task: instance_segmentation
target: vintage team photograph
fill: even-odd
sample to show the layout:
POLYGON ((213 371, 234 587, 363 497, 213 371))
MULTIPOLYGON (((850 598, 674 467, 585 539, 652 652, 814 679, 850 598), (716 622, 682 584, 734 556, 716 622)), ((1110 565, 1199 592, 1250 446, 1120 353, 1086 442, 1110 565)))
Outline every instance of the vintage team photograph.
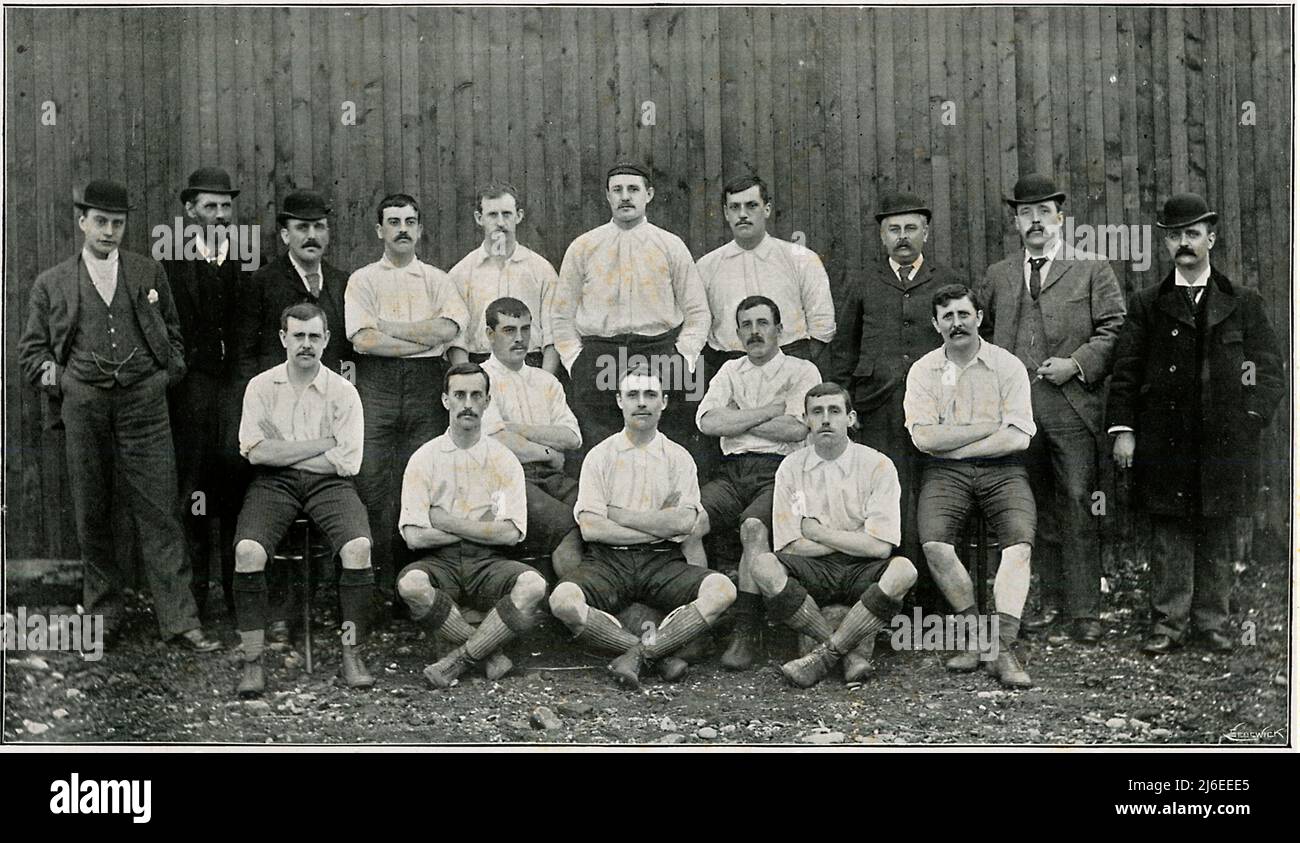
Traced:
POLYGON ((1293 604, 1293 6, 1273 5, 20 6, 3 8, 3 745, 558 747, 1220 747, 1291 747, 1293 604))

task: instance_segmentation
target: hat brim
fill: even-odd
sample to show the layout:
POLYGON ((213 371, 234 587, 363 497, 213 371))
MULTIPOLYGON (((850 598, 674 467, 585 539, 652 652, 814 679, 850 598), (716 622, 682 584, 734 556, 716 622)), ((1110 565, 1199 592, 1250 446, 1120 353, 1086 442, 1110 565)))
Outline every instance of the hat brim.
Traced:
POLYGON ((276 215, 278 220, 286 220, 293 219, 307 221, 316 221, 326 219, 329 215, 332 209, 318 215, 306 215, 298 213, 290 213, 282 212, 276 215))
POLYGON ((240 190, 210 187, 190 187, 181 191, 180 196, 182 202, 187 202, 194 196, 200 193, 209 193, 229 196, 233 198, 239 195, 240 190))
POLYGON ((134 210, 135 206, 129 204, 125 206, 110 206, 104 203, 88 203, 84 201, 74 201, 73 206, 83 211, 93 209, 113 213, 125 213, 134 210))
POLYGON ((1216 212, 1208 211, 1198 216, 1184 221, 1163 222, 1157 219, 1156 224, 1157 228, 1168 230, 1184 228, 1205 221, 1216 223, 1219 215, 1216 212))
POLYGON ((1052 200, 1060 204, 1065 202, 1067 195, 1063 192, 1055 192, 1057 193, 1046 194, 1036 197, 1018 199, 1014 197, 1006 197, 1005 201, 1010 207, 1014 207, 1025 204, 1033 204, 1039 202, 1052 200))
POLYGON ((877 213, 874 217, 878 223, 889 217, 916 213, 925 215, 928 221, 932 218, 932 212, 928 207, 917 207, 900 209, 877 213))

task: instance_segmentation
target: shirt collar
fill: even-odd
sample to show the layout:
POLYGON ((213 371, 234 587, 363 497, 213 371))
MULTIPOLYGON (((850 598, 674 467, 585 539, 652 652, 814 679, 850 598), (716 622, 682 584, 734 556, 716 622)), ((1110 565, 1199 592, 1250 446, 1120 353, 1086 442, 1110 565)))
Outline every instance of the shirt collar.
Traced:
POLYGON ((433 440, 433 448, 443 453, 451 453, 462 450, 479 465, 485 464, 487 456, 487 437, 481 434, 477 442, 468 449, 460 449, 452 438, 449 433, 445 433, 433 440))
MULTIPOLYGON (((1048 264, 1053 263, 1060 251, 1062 243, 1059 236, 1052 249, 1046 252, 1042 257, 1046 258, 1048 264)), ((1029 267, 1029 262, 1032 256, 1026 251, 1023 252, 1024 256, 1024 266, 1029 267)))
MULTIPOLYGON (((889 259, 889 263, 895 275, 897 275, 900 268, 905 265, 899 263, 891 256, 889 259)), ((910 266, 918 271, 923 264, 924 258, 923 254, 919 254, 916 260, 910 266)))
POLYGON ((1208 262, 1205 269, 1199 274, 1193 278, 1189 279, 1183 274, 1181 268, 1175 267, 1175 285, 1183 287, 1203 287, 1207 286, 1211 273, 1211 268, 1208 262))
POLYGON ((83 247, 82 255, 85 262, 98 268, 109 269, 115 268, 118 262, 119 256, 119 249, 115 248, 107 258, 101 259, 96 255, 87 247, 83 247))
POLYGON ((773 250, 776 246, 776 239, 765 232, 763 237, 753 249, 745 249, 734 239, 726 245, 723 258, 731 258, 750 253, 758 259, 766 261, 771 255, 773 250))
MULTIPOLYGON (((978 361, 982 362, 990 369, 994 368, 991 345, 979 337, 979 347, 975 355, 967 365, 966 368, 978 361)), ((942 344, 936 351, 938 352, 933 364, 933 369, 940 372, 949 365, 958 365, 947 357, 942 344)))
MULTIPOLYGON (((287 252, 288 256, 291 263, 297 272, 305 287, 308 273, 295 257, 292 252, 287 252)), ((324 281, 323 262, 318 265, 317 273, 320 278, 321 289, 323 292, 324 286, 324 281)))
MULTIPOLYGON (((627 436, 625 430, 621 430, 616 436, 614 441, 616 451, 623 452, 632 450, 637 447, 627 436)), ((658 453, 661 453, 663 449, 663 432, 657 430, 653 439, 643 447, 644 450, 653 450, 658 453)))
MULTIPOLYGON (((312 381, 308 384, 308 388, 314 388, 317 392, 324 394, 326 390, 326 383, 329 376, 330 370, 322 363, 312 381)), ((290 383, 289 374, 289 363, 287 361, 273 369, 272 382, 279 384, 290 383)))
POLYGON ((381 268, 387 271, 404 271, 410 274, 417 275, 422 274, 422 263, 417 256, 413 256, 411 262, 404 266, 399 267, 392 263, 387 254, 385 253, 378 262, 381 268))
POLYGON ((214 262, 218 267, 222 265, 228 256, 230 241, 228 237, 222 239, 214 260, 213 256, 209 249, 205 240, 202 236, 195 236, 196 248, 201 258, 210 263, 214 262))
POLYGON ((526 363, 518 372, 512 370, 492 353, 490 353, 487 359, 480 365, 492 376, 508 377, 515 376, 522 376, 528 367, 526 363))
POLYGON ((842 453, 833 460, 824 460, 817 452, 815 447, 809 446, 809 455, 805 467, 805 471, 811 471, 824 465, 837 468, 842 476, 848 476, 850 472, 850 455, 854 443, 850 441, 842 453))
POLYGON ((779 347, 777 352, 766 364, 759 366, 753 363, 747 355, 739 358, 738 373, 743 374, 752 370, 759 370, 763 377, 767 379, 776 376, 780 371, 786 359, 784 352, 779 347))
MULTIPOLYGON (((514 251, 506 258, 506 262, 515 263, 521 262, 526 259, 528 250, 523 244, 516 241, 514 251)), ((480 265, 493 257, 488 248, 487 243, 481 243, 477 250, 479 256, 477 261, 480 265)))

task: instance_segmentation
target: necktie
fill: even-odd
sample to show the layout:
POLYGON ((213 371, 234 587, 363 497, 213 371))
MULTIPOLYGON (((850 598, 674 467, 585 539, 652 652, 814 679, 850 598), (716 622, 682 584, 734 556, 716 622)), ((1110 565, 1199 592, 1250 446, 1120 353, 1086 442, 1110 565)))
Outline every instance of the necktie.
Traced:
POLYGON ((1031 270, 1029 282, 1031 298, 1036 302, 1039 298, 1041 290, 1041 268, 1047 262, 1047 258, 1030 258, 1031 270))
POLYGON ((1193 286, 1185 287, 1187 298, 1194 314, 1198 308, 1200 293, 1202 288, 1193 286))
POLYGON ((307 273, 307 279, 309 291, 313 298, 318 298, 321 290, 321 275, 317 272, 307 273))
POLYGON ((913 270, 912 265, 901 265, 898 270, 898 277, 902 285, 906 287, 913 270))

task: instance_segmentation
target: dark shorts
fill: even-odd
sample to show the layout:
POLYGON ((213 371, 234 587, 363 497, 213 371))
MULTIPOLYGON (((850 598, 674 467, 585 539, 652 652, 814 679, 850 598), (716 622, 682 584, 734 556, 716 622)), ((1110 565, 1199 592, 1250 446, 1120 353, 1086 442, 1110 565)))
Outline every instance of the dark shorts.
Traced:
POLYGON ((509 594, 521 573, 539 573, 530 566, 502 555, 502 549, 462 541, 456 544, 438 549, 402 569, 398 576, 399 581, 410 571, 423 571, 429 578, 434 588, 442 590, 458 605, 470 607, 485 612, 491 610, 501 598, 509 594))
POLYGON ((549 466, 537 463, 524 464, 526 487, 527 520, 528 530, 524 541, 516 547, 521 554, 528 556, 549 555, 569 533, 578 528, 572 512, 578 496, 578 482, 564 473, 556 471, 549 466))
POLYGON ((775 554, 790 576, 798 580, 817 603, 822 606, 834 604, 851 604, 857 601, 870 585, 879 581, 893 559, 869 560, 838 552, 819 557, 811 557, 782 553, 775 554))
POLYGON ((921 542, 939 542, 954 545, 958 543, 972 506, 978 504, 999 545, 1004 548, 1021 543, 1033 545, 1037 518, 1036 507, 1025 466, 1021 464, 950 460, 930 460, 925 464, 918 507, 918 530, 921 542))
POLYGON ((258 471, 249 485, 237 521, 235 543, 244 540, 256 541, 271 557, 298 515, 305 513, 325 534, 336 552, 355 538, 371 539, 367 513, 350 478, 285 468, 258 471))
POLYGON ((670 542, 659 542, 638 547, 618 548, 597 544, 589 544, 579 567, 568 580, 582 589, 588 605, 611 614, 617 614, 633 603, 641 603, 666 613, 696 600, 702 581, 713 573, 709 569, 688 564, 682 554, 680 545, 670 542))
POLYGON ((741 523, 750 518, 757 518, 766 526, 770 534, 772 527, 773 492, 776 472, 785 456, 781 455, 747 453, 724 456, 715 477, 707 482, 701 490, 701 502, 710 519, 712 532, 736 530, 741 523))

